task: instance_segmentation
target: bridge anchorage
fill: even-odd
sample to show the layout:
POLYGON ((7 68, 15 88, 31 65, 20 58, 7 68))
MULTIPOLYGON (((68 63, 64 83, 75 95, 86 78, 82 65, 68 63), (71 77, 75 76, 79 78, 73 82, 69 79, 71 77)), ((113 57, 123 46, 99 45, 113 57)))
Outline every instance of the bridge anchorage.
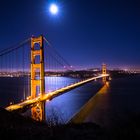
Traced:
MULTIPOLYGON (((33 37, 31 39, 31 97, 32 99, 36 98, 39 93, 42 98, 45 93, 45 87, 44 70, 44 49, 43 40, 43 36, 41 36, 37 38, 33 37), (37 74, 39 73, 39 78, 37 74)), ((35 107, 34 106, 31 110, 32 118, 38 121, 45 121, 45 102, 38 102, 35 107)))

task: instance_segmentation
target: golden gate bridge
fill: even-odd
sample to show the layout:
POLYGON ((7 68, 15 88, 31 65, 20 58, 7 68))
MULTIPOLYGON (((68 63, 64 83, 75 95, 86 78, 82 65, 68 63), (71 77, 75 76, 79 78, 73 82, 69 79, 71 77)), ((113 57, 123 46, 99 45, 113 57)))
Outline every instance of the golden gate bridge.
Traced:
POLYGON ((102 79, 104 83, 106 82, 106 78, 110 76, 107 74, 106 69, 106 65, 104 64, 102 65, 102 69, 101 73, 95 76, 89 77, 85 79, 79 79, 76 83, 72 83, 68 86, 66 82, 66 85, 63 87, 56 86, 58 85, 57 76, 63 76, 69 71, 73 71, 73 70, 70 64, 52 47, 45 37, 41 35, 42 36, 36 37, 32 37, 16 45, 9 48, 5 49, 0 52, 0 78, 4 78, 7 77, 12 78, 15 80, 20 79, 22 87, 23 88, 18 91, 18 94, 22 94, 23 91, 25 97, 24 98, 25 100, 19 103, 19 102, 6 107, 6 110, 11 111, 19 111, 31 108, 31 110, 32 118, 38 121, 44 121, 45 119, 45 102, 68 91, 97 79, 102 79), (57 85, 52 89, 49 89, 49 88, 45 82, 45 76, 51 76, 57 77, 47 82, 53 82, 53 85, 57 85))

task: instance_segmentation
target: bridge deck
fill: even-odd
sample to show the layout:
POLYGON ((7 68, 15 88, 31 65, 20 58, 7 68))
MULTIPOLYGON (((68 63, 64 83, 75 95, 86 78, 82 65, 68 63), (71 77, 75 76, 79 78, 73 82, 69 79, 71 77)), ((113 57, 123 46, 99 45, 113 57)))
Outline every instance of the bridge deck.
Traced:
POLYGON ((65 87, 59 89, 55 91, 50 92, 46 94, 42 97, 41 96, 37 97, 34 99, 27 100, 21 103, 16 104, 8 106, 7 108, 6 106, 6 110, 10 111, 14 111, 21 110, 34 104, 41 101, 41 102, 43 101, 50 100, 55 97, 63 93, 73 89, 80 86, 92 81, 96 79, 102 78, 104 77, 108 77, 109 75, 110 74, 105 74, 103 75, 102 73, 102 75, 90 78, 86 80, 78 82, 79 83, 75 83, 65 87))

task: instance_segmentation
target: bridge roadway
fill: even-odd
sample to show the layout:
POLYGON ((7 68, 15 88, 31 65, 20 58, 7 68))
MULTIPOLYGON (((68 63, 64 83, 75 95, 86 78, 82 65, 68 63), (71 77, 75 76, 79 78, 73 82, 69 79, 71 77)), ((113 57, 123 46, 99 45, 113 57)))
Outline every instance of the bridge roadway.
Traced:
POLYGON ((101 75, 94 77, 90 78, 86 80, 81 81, 70 85, 56 90, 43 95, 44 96, 39 96, 33 99, 30 99, 17 104, 11 105, 7 107, 6 106, 6 110, 11 111, 19 111, 30 107, 30 106, 35 104, 39 102, 48 101, 56 97, 57 96, 61 95, 63 93, 71 90, 75 88, 90 82, 97 79, 105 77, 107 77, 110 75, 108 74, 101 74, 101 75))

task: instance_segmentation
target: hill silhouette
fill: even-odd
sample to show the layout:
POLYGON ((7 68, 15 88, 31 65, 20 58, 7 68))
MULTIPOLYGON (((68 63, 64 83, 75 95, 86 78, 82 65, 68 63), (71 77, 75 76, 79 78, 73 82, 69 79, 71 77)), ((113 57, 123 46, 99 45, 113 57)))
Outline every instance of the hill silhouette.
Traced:
POLYGON ((140 122, 139 117, 138 115, 134 117, 129 117, 132 119, 127 119, 127 121, 121 120, 122 121, 122 125, 114 128, 109 129, 103 128, 96 124, 92 123, 72 124, 61 125, 53 126, 49 126, 45 123, 36 122, 30 118, 26 118, 18 114, 9 112, 4 109, 0 108, 0 138, 4 137, 6 139, 12 139, 17 140, 15 139, 21 140, 25 139, 29 140, 34 139, 34 140, 38 139, 43 140, 56 140, 54 139, 69 140, 110 140, 131 139, 135 140, 140 138, 140 122))

